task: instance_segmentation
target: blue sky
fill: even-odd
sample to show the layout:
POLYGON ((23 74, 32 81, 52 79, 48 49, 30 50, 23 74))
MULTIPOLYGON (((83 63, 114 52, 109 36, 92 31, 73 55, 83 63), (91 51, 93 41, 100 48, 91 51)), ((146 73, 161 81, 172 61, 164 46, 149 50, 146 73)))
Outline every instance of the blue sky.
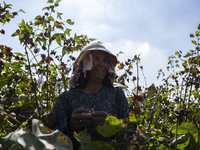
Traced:
MULTIPOLYGON (((121 61, 131 58, 136 54, 141 54, 141 61, 140 63, 143 67, 147 82, 147 86, 149 86, 153 83, 160 85, 161 81, 156 79, 159 69, 161 68, 165 70, 169 56, 174 55, 175 51, 182 50, 183 54, 189 50, 195 48, 191 41, 189 34, 194 33, 197 29, 197 27, 200 22, 200 1, 198 0, 72 0, 61 0, 58 11, 64 13, 62 17, 63 20, 71 19, 76 23, 72 26, 68 27, 72 29, 73 33, 89 35, 87 36, 98 40, 104 43, 102 44, 115 54, 121 51, 125 52, 117 58, 121 61)), ((22 9, 26 12, 25 14, 21 13, 13 20, 8 24, 1 27, 6 31, 6 35, 0 35, 0 44, 8 45, 13 48, 13 51, 18 51, 23 52, 23 50, 20 46, 17 37, 11 38, 10 35, 15 32, 18 23, 20 23, 22 18, 27 22, 34 19, 35 16, 42 15, 46 12, 41 9, 46 6, 46 0, 5 0, 6 3, 13 5, 13 11, 16 10, 22 9)), ((144 84, 142 77, 140 83, 144 84)))

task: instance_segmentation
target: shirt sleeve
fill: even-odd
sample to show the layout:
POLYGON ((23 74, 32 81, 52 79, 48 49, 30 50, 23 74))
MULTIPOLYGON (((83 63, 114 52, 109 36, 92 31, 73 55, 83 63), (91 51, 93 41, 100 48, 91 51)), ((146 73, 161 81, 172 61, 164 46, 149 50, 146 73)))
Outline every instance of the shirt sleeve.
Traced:
POLYGON ((54 115, 55 113, 55 124, 56 124, 54 129, 57 129, 68 136, 71 140, 73 144, 74 149, 78 149, 78 148, 80 145, 78 141, 73 137, 73 130, 72 132, 69 128, 69 123, 71 119, 71 111, 72 113, 71 106, 71 102, 69 98, 71 96, 70 91, 66 91, 60 95, 55 104, 53 110, 54 115))
POLYGON ((62 132, 66 134, 69 132, 69 127, 68 125, 70 120, 70 116, 69 112, 70 108, 68 107, 71 106, 67 103, 69 103, 69 101, 67 97, 67 91, 65 91, 65 92, 61 94, 57 100, 53 109, 53 113, 55 114, 55 122, 56 124, 55 129, 57 129, 62 132))
POLYGON ((118 118, 120 119, 124 118, 128 118, 128 112, 129 106, 128 101, 123 91, 119 86, 116 91, 117 91, 116 97, 118 105, 118 118))

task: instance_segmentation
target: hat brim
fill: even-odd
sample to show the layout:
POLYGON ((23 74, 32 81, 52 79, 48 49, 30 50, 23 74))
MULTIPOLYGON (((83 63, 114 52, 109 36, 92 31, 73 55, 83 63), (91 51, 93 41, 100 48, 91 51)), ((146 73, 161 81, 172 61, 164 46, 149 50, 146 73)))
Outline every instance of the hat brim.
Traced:
POLYGON ((81 50, 81 52, 78 57, 75 61, 73 67, 73 71, 75 71, 79 65, 81 61, 85 60, 84 59, 87 55, 89 53, 92 51, 96 50, 103 51, 109 54, 109 56, 110 60, 114 67, 116 66, 117 62, 117 57, 108 50, 103 46, 97 43, 92 43, 94 44, 91 44, 85 47, 81 50))

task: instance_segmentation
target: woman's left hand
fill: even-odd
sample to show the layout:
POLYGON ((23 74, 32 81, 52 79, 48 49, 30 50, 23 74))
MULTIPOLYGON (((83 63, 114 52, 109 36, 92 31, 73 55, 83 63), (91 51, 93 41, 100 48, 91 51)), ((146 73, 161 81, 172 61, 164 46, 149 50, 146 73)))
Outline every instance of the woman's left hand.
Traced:
POLYGON ((105 120, 108 115, 108 113, 104 111, 96 111, 92 113, 92 121, 97 127, 97 125, 101 125, 102 126, 104 124, 105 120))

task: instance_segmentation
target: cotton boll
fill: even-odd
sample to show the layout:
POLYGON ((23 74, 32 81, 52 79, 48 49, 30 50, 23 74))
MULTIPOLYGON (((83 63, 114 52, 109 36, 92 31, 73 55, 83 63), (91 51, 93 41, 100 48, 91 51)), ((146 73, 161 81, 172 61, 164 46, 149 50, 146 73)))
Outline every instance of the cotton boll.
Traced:
POLYGON ((43 75, 41 74, 38 79, 37 82, 37 86, 40 92, 42 89, 42 85, 44 84, 43 75))
POLYGON ((57 81, 57 82, 55 86, 55 93, 58 94, 59 94, 59 90, 60 92, 64 86, 62 81, 57 81))

